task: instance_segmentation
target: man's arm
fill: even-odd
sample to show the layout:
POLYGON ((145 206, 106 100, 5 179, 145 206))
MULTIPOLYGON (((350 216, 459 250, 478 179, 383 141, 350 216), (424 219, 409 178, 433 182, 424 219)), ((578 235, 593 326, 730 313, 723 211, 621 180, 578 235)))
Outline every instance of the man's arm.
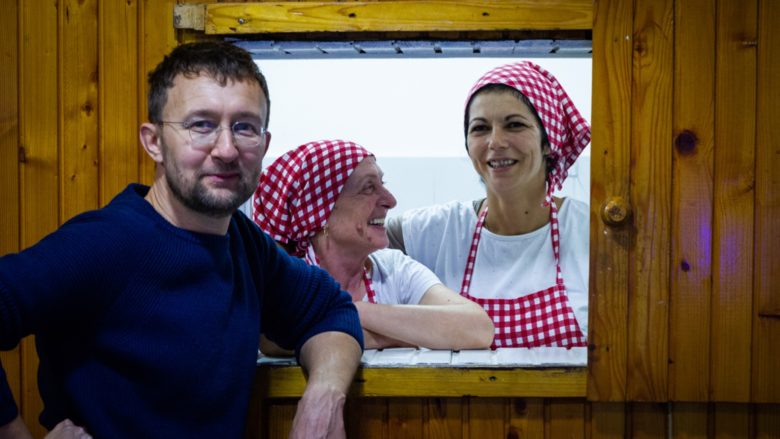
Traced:
POLYGON ((302 366, 307 373, 307 383, 306 388, 297 408, 290 437, 296 439, 322 438, 327 439, 339 439, 346 438, 343 414, 344 405, 349 388, 360 361, 362 353, 360 345, 356 339, 347 333, 330 331, 317 334, 304 343, 300 351, 299 359, 302 366))

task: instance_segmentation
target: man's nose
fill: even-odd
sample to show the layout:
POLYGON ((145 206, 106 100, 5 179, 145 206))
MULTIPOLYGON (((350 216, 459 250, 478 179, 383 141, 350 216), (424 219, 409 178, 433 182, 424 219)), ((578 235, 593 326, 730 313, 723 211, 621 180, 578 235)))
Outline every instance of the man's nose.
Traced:
POLYGON ((231 161, 238 157, 239 152, 234 140, 232 130, 220 126, 220 129, 217 135, 214 146, 212 150, 212 155, 215 155, 225 161, 231 161))

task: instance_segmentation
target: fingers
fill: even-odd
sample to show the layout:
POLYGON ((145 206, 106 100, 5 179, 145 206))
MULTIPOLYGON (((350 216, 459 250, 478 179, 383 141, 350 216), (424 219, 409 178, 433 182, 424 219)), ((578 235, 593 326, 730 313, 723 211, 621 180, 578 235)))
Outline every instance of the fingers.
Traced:
POLYGON ((76 425, 69 419, 65 419, 54 427, 45 437, 45 439, 92 439, 92 436, 87 433, 84 428, 76 425))

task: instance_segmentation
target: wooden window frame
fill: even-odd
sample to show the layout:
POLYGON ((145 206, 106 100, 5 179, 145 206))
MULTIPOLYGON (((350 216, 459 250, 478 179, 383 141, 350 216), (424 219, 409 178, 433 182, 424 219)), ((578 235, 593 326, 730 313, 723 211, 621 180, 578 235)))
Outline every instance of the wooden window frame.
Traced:
MULTIPOLYGON (((180 41, 212 37, 344 40, 387 38, 388 33, 397 39, 409 38, 416 39, 438 37, 481 40, 516 37, 530 39, 583 39, 584 34, 588 40, 593 26, 593 0, 494 0, 463 3, 440 1, 272 2, 181 4, 174 6, 174 21, 180 41)), ((369 367, 360 367, 350 392, 353 397, 458 397, 467 395, 485 397, 586 397, 589 367, 551 368, 369 367)), ((264 398, 292 398, 301 396, 305 387, 305 378, 299 366, 259 365, 257 372, 257 386, 264 398)))

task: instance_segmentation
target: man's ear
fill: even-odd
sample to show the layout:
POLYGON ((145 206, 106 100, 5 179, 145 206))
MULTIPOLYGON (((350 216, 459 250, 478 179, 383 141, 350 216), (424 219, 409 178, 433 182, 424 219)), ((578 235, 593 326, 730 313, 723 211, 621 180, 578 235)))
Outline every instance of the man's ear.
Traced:
POLYGON ((158 125, 147 122, 140 125, 139 135, 141 143, 146 153, 157 163, 162 163, 163 157, 160 132, 158 130, 158 125))

